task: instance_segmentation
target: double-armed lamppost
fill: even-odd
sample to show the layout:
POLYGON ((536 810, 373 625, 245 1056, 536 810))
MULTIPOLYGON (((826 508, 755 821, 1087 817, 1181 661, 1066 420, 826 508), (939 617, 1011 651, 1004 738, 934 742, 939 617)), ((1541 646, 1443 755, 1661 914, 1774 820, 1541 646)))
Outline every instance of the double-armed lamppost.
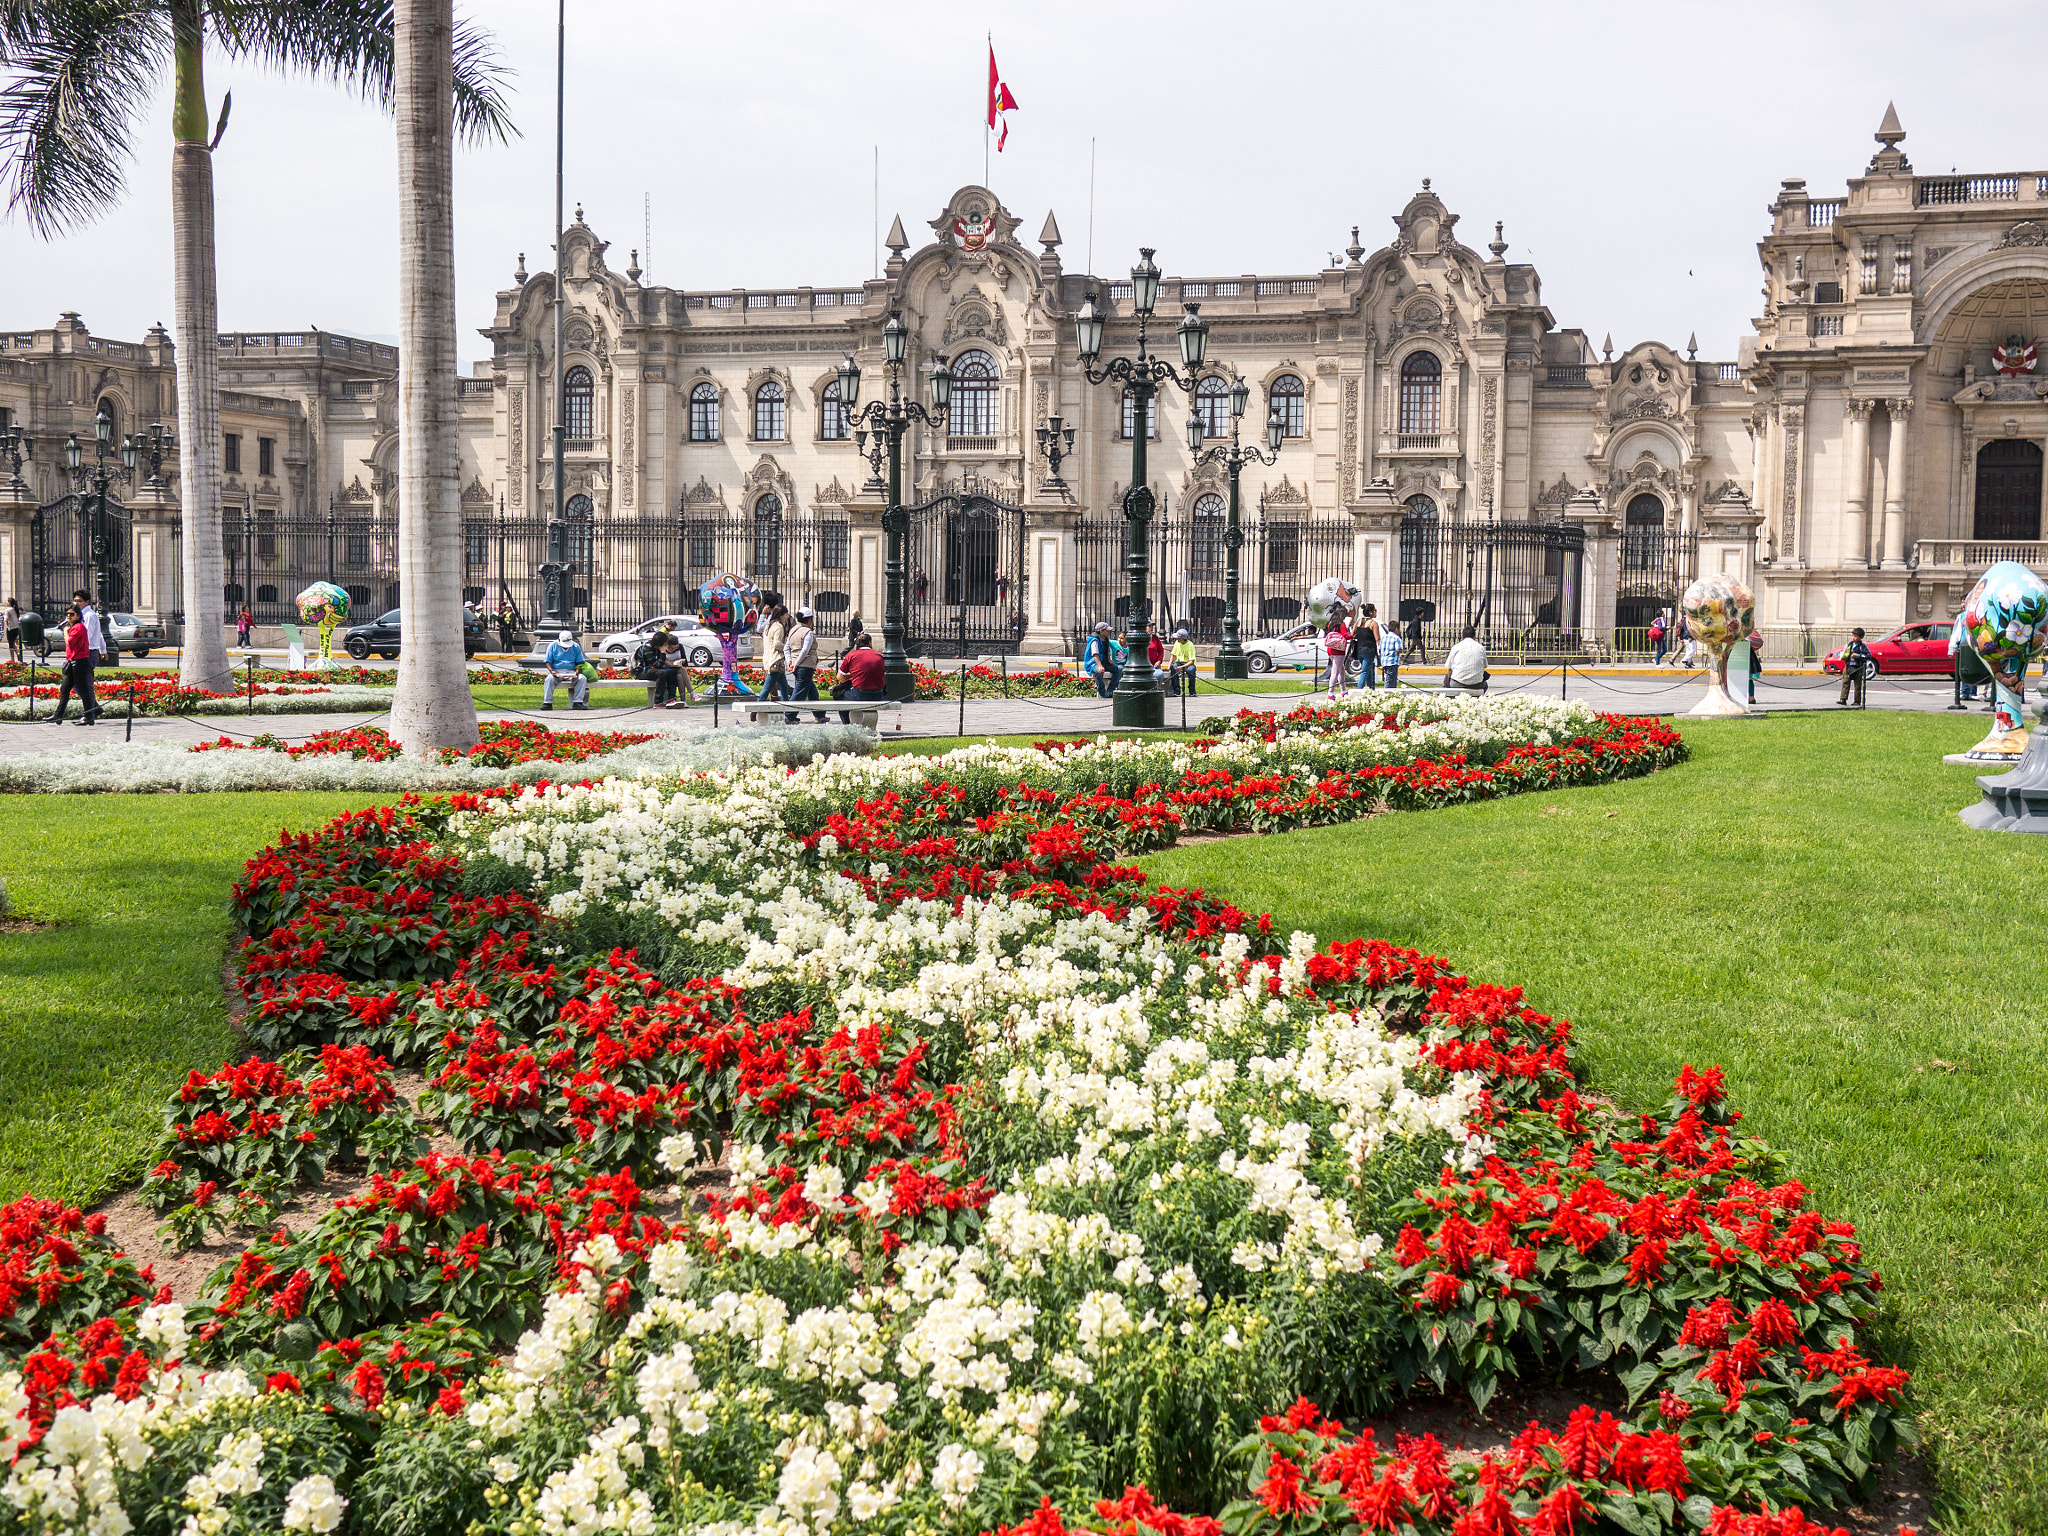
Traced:
POLYGON ((1231 421, 1229 446, 1202 449, 1205 427, 1199 413, 1191 414, 1187 426, 1188 441, 1196 467, 1219 462, 1226 467, 1229 479, 1228 517, 1223 539, 1225 550, 1225 602, 1223 614, 1223 642, 1215 662, 1215 677, 1220 680, 1243 680, 1248 676, 1246 659, 1241 646, 1239 608, 1240 552, 1245 539, 1240 525, 1240 474, 1246 462, 1270 465, 1277 461, 1286 432, 1286 420, 1277 402, 1269 414, 1266 430, 1269 451, 1240 445, 1239 424, 1249 404, 1250 385, 1240 377, 1230 390, 1231 421))
POLYGON ((109 592, 112 550, 107 531, 107 488, 112 475, 111 461, 118 457, 127 476, 132 478, 137 460, 137 443, 133 435, 126 437, 118 451, 112 447, 112 419, 102 413, 94 417, 95 455, 91 468, 84 467, 82 448, 75 434, 67 437, 63 450, 66 469, 82 493, 89 483, 95 499, 91 515, 81 506, 81 520, 86 520, 96 603, 105 625, 112 596, 109 592))
POLYGON ((1075 427, 1067 424, 1060 414, 1050 414, 1036 430, 1036 444, 1050 466, 1050 478, 1043 482, 1043 489, 1055 491, 1064 499, 1071 499, 1070 492, 1061 475, 1061 466, 1064 460, 1071 455, 1076 435, 1075 427))
POLYGON ((1179 373, 1167 359, 1147 355, 1147 327, 1158 298, 1160 275, 1151 248, 1141 248, 1141 262, 1131 271, 1133 307, 1138 323, 1136 357, 1117 357, 1095 366, 1101 350, 1105 319, 1091 292, 1076 317, 1078 352, 1089 384, 1118 380, 1129 388, 1132 404, 1132 475, 1124 506, 1128 535, 1126 563, 1130 583, 1126 621, 1127 666, 1113 699, 1113 724, 1129 728, 1163 727, 1165 717, 1164 696, 1149 660, 1145 626, 1149 615, 1147 533, 1155 502, 1146 477, 1147 430, 1153 398, 1161 384, 1170 382, 1191 393, 1206 352, 1208 324, 1199 317, 1199 304, 1187 303, 1177 330, 1186 376, 1179 373))
POLYGON ((11 487, 18 495, 27 492, 28 488, 23 472, 25 465, 33 460, 33 438, 20 424, 12 424, 0 433, 0 462, 5 462, 11 471, 12 480, 11 487))
POLYGON ((892 311, 883 331, 884 355, 889 387, 888 397, 856 409, 861 371, 849 353, 838 369, 841 403, 850 425, 856 428, 857 445, 879 479, 883 454, 887 457, 886 506, 882 519, 886 537, 883 631, 884 693, 888 699, 910 699, 915 689, 905 646, 904 539, 909 519, 901 495, 901 442, 913 421, 936 428, 948 419, 952 376, 943 359, 933 358, 930 371, 931 408, 903 393, 901 385, 910 332, 899 311, 892 311))
MULTIPOLYGON (((177 448, 174 432, 159 422, 147 430, 130 438, 136 458, 147 467, 146 486, 159 487, 163 485, 163 465, 166 458, 175 455, 177 448)), ((128 452, 124 444, 124 459, 128 458, 128 452)))

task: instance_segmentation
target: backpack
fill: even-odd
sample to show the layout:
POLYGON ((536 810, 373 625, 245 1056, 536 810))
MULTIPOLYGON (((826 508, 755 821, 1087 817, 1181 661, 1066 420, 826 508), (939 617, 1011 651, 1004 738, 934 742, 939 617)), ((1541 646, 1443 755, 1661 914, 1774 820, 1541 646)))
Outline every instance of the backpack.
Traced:
POLYGON ((644 678, 648 676, 657 664, 658 652, 652 640, 644 641, 633 654, 631 665, 632 672, 635 677, 644 678))

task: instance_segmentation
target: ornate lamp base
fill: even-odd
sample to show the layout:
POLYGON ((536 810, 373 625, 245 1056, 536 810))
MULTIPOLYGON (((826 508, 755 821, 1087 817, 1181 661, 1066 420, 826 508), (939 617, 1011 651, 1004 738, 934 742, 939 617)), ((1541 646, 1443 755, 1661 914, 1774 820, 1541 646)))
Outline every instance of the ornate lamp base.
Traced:
POLYGON ((1241 681, 1248 679, 1248 666, 1244 653, 1240 652, 1234 656, 1219 655, 1215 658, 1213 675, 1218 680, 1241 681))
POLYGON ((1127 691, 1120 688, 1112 697, 1114 727, 1128 729, 1159 729, 1165 725, 1165 697, 1162 690, 1156 688, 1143 691, 1127 691))

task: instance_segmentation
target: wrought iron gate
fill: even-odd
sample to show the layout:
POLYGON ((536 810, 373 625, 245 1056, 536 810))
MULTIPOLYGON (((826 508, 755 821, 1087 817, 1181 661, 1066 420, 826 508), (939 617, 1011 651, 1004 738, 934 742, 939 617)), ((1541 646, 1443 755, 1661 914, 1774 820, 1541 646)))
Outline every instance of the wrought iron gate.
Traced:
POLYGON ((32 605, 48 621, 53 622, 76 589, 99 593, 94 577, 103 568, 105 575, 104 598, 109 611, 120 611, 132 606, 130 512, 110 496, 107 501, 103 536, 95 540, 99 498, 92 495, 70 494, 38 508, 31 522, 32 605))
POLYGON ((1575 636, 1581 622, 1584 533, 1577 525, 1482 522, 1440 523, 1433 517, 1410 514, 1401 525, 1400 621, 1411 634, 1418 625, 1425 654, 1440 656, 1455 642, 1464 624, 1473 624, 1497 646, 1511 636, 1522 645, 1532 633, 1575 636))
POLYGON ((912 655, 967 656, 983 652, 1015 652, 1026 628, 1025 515, 1021 507, 997 498, 995 486, 969 478, 943 487, 937 496, 905 510, 906 645, 912 655))

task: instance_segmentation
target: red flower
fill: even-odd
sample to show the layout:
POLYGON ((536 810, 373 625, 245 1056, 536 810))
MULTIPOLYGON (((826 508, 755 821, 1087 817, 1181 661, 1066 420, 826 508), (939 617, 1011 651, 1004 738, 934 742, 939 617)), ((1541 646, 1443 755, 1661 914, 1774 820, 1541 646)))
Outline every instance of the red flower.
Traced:
POLYGON ((378 1409, 384 1402, 387 1390, 384 1374, 378 1365, 372 1361, 364 1360, 357 1365, 351 1379, 352 1389, 369 1410, 378 1409))
POLYGON ((435 1400, 434 1410, 450 1418, 460 1417, 466 1408, 460 1384, 451 1384, 440 1391, 435 1400))
POLYGON ((1266 1477, 1257 1491, 1257 1499, 1276 1519, 1311 1511, 1318 1506, 1315 1497, 1301 1489, 1301 1468, 1295 1461, 1276 1451, 1271 1458, 1266 1477))
POLYGON ((1750 1317, 1750 1335, 1763 1343, 1780 1345, 1793 1343, 1799 1336, 1799 1328, 1795 1317, 1783 1301, 1774 1297, 1768 1299, 1755 1308, 1750 1317))
POLYGON ((281 1371, 267 1376, 265 1382, 266 1390, 275 1393, 284 1393, 298 1395, 302 1393, 302 1385, 299 1378, 291 1373, 281 1371))
POLYGON ((1661 1239, 1650 1239, 1639 1243, 1629 1255, 1627 1281, 1629 1285, 1648 1284, 1660 1278, 1668 1262, 1668 1245, 1661 1239))

